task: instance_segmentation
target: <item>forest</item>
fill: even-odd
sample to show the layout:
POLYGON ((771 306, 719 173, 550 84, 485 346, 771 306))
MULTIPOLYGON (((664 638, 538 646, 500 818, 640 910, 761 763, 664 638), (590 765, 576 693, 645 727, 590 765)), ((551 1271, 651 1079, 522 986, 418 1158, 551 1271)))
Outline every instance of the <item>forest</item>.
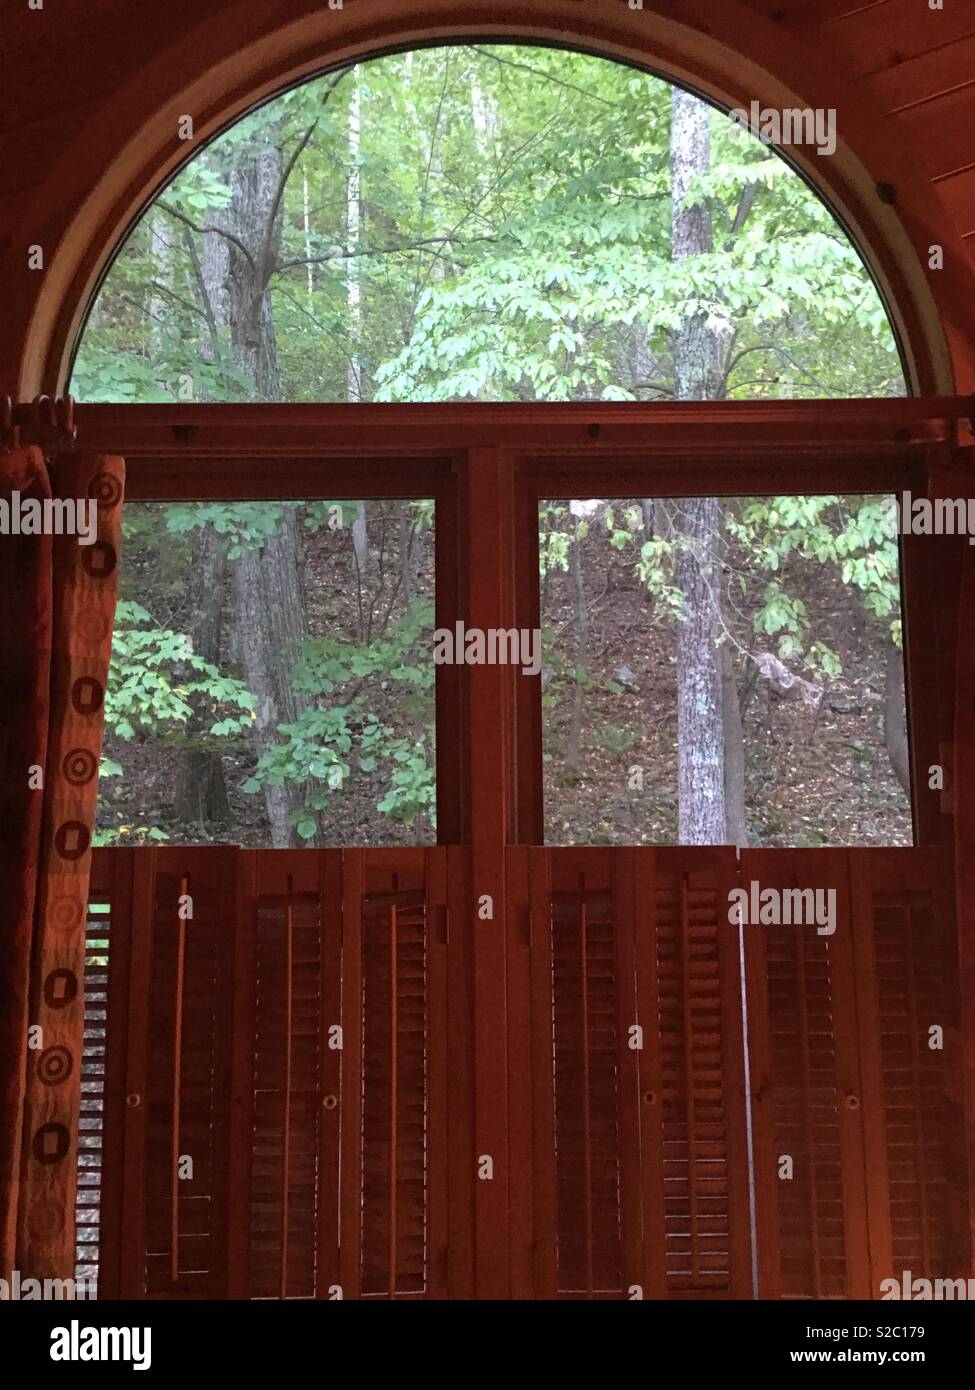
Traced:
MULTIPOLYGON (((780 155, 692 94, 618 63, 550 48, 474 43, 394 54, 325 74, 266 103, 189 158, 131 229, 94 298, 74 362, 71 390, 81 402, 682 401, 903 396, 906 389, 897 345, 881 298, 856 249, 829 209, 780 155)), ((889 498, 800 494, 789 497, 546 498, 539 511, 546 840, 550 843, 910 844, 911 838, 897 534, 889 498)), ((428 843, 436 839, 433 630, 435 506, 428 498, 127 505, 100 794, 98 843, 219 842, 275 846, 428 843)))

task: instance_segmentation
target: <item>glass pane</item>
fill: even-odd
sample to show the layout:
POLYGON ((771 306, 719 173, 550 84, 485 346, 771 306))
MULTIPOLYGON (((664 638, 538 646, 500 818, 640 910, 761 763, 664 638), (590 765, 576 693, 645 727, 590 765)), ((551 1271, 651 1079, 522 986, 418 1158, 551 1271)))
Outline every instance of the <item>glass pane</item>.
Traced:
POLYGON ((543 642, 545 833, 548 844, 732 843, 774 847, 899 845, 912 843, 901 632, 898 547, 893 499, 873 496, 547 500, 539 505, 543 642))
POLYGON ((111 844, 220 842, 262 847, 431 844, 435 839, 434 665, 434 503, 427 500, 315 501, 311 502, 131 503, 125 507, 120 592, 107 703, 97 842, 111 844))
MULTIPOLYGON (((526 45, 482 42, 389 54, 318 76, 270 100, 196 151, 130 230, 93 301, 74 364, 70 390, 82 401, 501 401, 762 399, 904 395, 905 384, 894 331, 872 278, 845 230, 817 194, 767 140, 790 139, 776 122, 752 130, 658 77, 594 55, 526 45)), ((791 128, 791 139, 829 150, 829 130, 791 128)))

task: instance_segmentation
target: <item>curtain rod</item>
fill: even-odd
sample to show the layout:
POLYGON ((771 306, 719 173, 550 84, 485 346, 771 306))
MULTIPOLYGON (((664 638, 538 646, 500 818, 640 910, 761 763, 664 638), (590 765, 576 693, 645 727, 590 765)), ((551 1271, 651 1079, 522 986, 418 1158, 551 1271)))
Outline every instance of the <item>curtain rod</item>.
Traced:
POLYGON ((315 453, 352 437, 360 448, 389 447, 391 429, 402 446, 410 441, 421 450, 490 443, 513 447, 523 442, 525 429, 545 430, 553 447, 574 442, 580 431, 589 443, 623 443, 629 433, 634 441, 644 429, 647 443, 662 447, 701 438, 718 450, 749 440, 835 447, 844 443, 890 445, 942 442, 969 447, 975 439, 975 396, 699 402, 605 402, 309 404, 258 403, 194 404, 174 402, 76 405, 74 397, 41 395, 20 404, 0 394, 0 449, 36 444, 49 452, 75 444, 80 427, 89 447, 136 456, 198 452, 315 453))

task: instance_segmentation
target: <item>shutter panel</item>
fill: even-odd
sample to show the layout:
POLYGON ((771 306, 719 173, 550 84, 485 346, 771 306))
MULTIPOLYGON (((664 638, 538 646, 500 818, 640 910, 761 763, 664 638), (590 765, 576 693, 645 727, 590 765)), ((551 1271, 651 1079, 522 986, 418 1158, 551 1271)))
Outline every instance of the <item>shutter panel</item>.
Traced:
POLYGON ((446 1278, 446 1203, 445 1192, 446 1106, 445 963, 446 857, 441 850, 345 852, 344 859, 343 950, 343 1024, 344 1028, 342 1281, 348 1297, 438 1297, 446 1278), (435 1034, 441 1041, 435 1054, 430 1043, 435 1034))
POLYGON ((748 1013, 761 1297, 814 1298, 870 1297, 866 1220, 866 1175, 864 1166, 863 1087, 859 1066, 852 930, 845 850, 745 851, 741 857, 741 886, 748 892, 753 881, 761 889, 834 891, 838 925, 833 935, 819 934, 816 925, 746 923, 743 928, 748 975, 748 1013), (791 1158, 793 1177, 779 1177, 779 1163, 791 1158))
POLYGON ((744 1066, 741 1045, 741 1001, 737 933, 728 920, 728 894, 736 879, 734 849, 686 849, 637 851, 638 1003, 645 1036, 641 1070, 644 1163, 651 1165, 645 1179, 648 1231, 656 1233, 657 1249, 651 1249, 651 1296, 694 1298, 751 1296, 751 1274, 748 1223, 748 1177, 743 1088, 744 1066))
POLYGON ((873 938, 877 976, 883 1093, 883 1118, 888 1164, 892 1251, 895 1269, 910 1269, 931 1278, 947 1270, 947 1175, 948 1143, 943 1054, 928 1049, 928 1022, 944 1019, 943 983, 933 904, 922 894, 914 895, 914 902, 881 894, 874 899, 873 938))
MULTIPOLYGON (((534 1185, 536 1297, 623 1297, 627 1273, 637 1282, 640 1270, 629 1270, 622 1219, 627 1202, 626 1178, 631 1170, 623 1155, 639 1147, 635 1127, 626 1128, 626 1027, 633 1019, 633 958, 620 960, 627 934, 619 929, 620 902, 612 891, 611 860, 603 850, 508 850, 508 880, 513 920, 522 920, 529 911, 532 1003, 534 1159, 531 1174, 512 1175, 514 1188, 523 1180, 534 1185), (628 968, 630 984, 628 1009, 620 1005, 628 968)), ((635 1063, 630 1062, 630 1079, 635 1081, 635 1063)))
POLYGON ((89 902, 85 938, 84 1002, 84 1033, 80 1083, 80 1124, 75 1214, 76 1218, 76 1280, 87 1279, 93 1295, 97 1291, 103 1167, 105 1156, 104 1138, 109 964, 111 941, 111 903, 104 899, 89 902))
POLYGON ((617 983, 612 895, 603 889, 553 892, 551 910, 554 1125, 557 1195, 557 1288, 559 1293, 620 1293, 622 1289, 620 1158, 620 1099, 618 1085, 619 1022, 617 1016, 617 983))
POLYGON ((233 1027, 232 1148, 235 1158, 230 1174, 230 1297, 327 1298, 336 1296, 338 1247, 341 1039, 331 1033, 341 1020, 341 935, 342 851, 241 851, 237 881, 242 902, 234 958, 235 997, 233 1027))
MULTIPOLYGON (((318 1171, 322 1109, 322 963, 319 901, 317 895, 294 895, 286 897, 259 896, 256 913, 251 1143, 249 1292, 251 1297, 312 1297, 316 1295, 318 1171)), ((321 1192, 321 1201, 328 1201, 330 1194, 321 1192)))
POLYGON ((939 852, 930 849, 745 852, 741 877, 769 887, 835 888, 839 920, 834 936, 819 936, 812 926, 745 927, 761 1296, 879 1298, 881 1281, 910 1270, 914 1277, 951 1277, 965 1268, 964 1134, 956 1042, 959 1010, 952 914, 944 887, 949 881, 939 852), (778 1179, 777 1161, 784 1152, 794 1157, 795 1175, 791 1182, 778 1179), (936 1023, 945 1029, 945 1049, 928 1048, 928 1028, 936 1023))
POLYGON ((159 851, 154 885, 145 1090, 145 1289, 148 1296, 220 1297, 224 1292, 229 1069, 230 971, 234 921, 227 904, 232 904, 236 850, 190 850, 159 851), (184 892, 192 896, 193 919, 179 920, 178 901, 184 892), (192 1179, 178 1176, 183 1158, 192 1159, 192 1179))
POLYGON ((427 1168, 426 1097, 426 1044, 428 1017, 425 896, 422 890, 367 893, 363 905, 362 1058, 362 1165, 361 1206, 362 1295, 423 1294, 426 1290, 426 1190, 427 1168))
POLYGON ((710 1297, 750 1290, 744 1117, 737 937, 721 928, 721 905, 734 878, 734 851, 535 851, 530 852, 536 1132, 535 1209, 539 1296, 627 1296, 634 1283, 649 1297, 710 1297), (633 1024, 643 1028, 643 1049, 628 1045, 633 1024))
POLYGON ((968 1272, 968 1209, 958 1033, 959 1026, 958 959, 947 867, 941 852, 932 848, 851 853, 851 872, 859 929, 855 940, 864 1060, 877 1100, 869 1142, 874 1261, 872 1297, 878 1296, 880 1280, 910 1272, 914 1278, 951 1278, 968 1272), (942 1029, 943 1047, 929 1047, 931 1027, 942 1029))

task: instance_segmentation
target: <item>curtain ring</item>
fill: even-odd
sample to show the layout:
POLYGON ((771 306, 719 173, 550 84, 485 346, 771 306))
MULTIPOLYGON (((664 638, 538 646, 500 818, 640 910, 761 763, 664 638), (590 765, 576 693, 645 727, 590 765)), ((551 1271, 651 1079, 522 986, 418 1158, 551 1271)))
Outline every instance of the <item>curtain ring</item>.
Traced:
POLYGON ((77 426, 74 413, 75 402, 73 396, 69 395, 56 398, 55 409, 58 432, 68 445, 73 446, 77 437, 77 426))
POLYGON ((13 405, 10 395, 0 395, 0 450, 9 453, 17 446, 17 430, 14 424, 13 415, 13 405))
POLYGON ((75 402, 73 396, 55 397, 41 394, 25 404, 14 403, 8 395, 0 396, 0 448, 8 452, 25 442, 38 446, 47 457, 58 449, 74 447, 77 437, 77 427, 74 408, 75 402))

